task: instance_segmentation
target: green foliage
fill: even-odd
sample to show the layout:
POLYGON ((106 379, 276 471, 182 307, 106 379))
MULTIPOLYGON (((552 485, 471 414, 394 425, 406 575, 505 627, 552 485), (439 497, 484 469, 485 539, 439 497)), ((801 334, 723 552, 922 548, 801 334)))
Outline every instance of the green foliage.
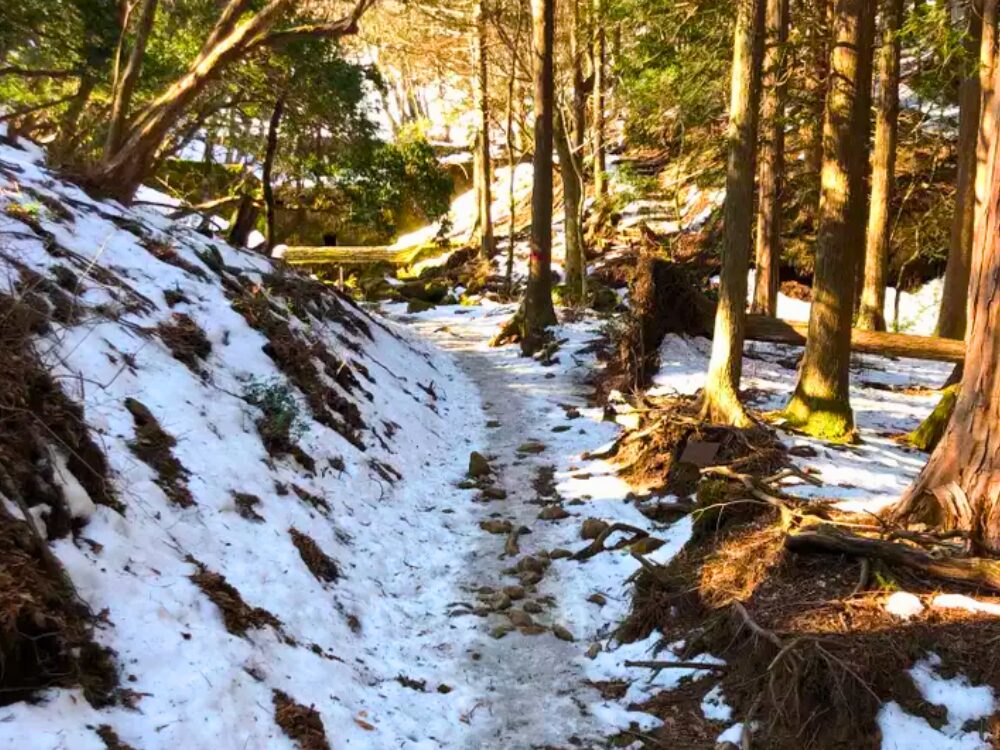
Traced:
POLYGON ((671 141, 692 125, 703 125, 717 119, 724 113, 727 102, 732 38, 733 5, 723 0, 698 0, 682 3, 672 0, 616 0, 610 9, 611 16, 636 30, 630 41, 628 53, 620 56, 615 72, 620 82, 619 92, 629 113, 626 134, 633 143, 659 144, 671 141))
POLYGON ((254 378, 244 385, 242 396, 244 400, 261 409, 264 415, 258 426, 266 439, 282 439, 286 442, 290 440, 294 441, 306 434, 310 426, 301 416, 301 408, 294 395, 292 388, 281 378, 273 378, 265 380, 254 378))
POLYGON ((917 50, 918 62, 908 80, 908 85, 923 99, 945 106, 956 101, 960 80, 973 72, 978 64, 978 51, 971 53, 965 44, 967 27, 965 22, 957 24, 952 20, 950 3, 921 3, 904 21, 901 39, 904 49, 917 50))

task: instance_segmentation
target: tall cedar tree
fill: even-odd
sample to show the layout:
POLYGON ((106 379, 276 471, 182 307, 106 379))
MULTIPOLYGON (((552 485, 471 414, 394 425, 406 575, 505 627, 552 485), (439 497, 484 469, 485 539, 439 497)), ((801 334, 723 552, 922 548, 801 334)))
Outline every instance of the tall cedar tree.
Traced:
POLYGON ((757 221, 755 286, 752 307, 753 312, 775 317, 777 309, 778 276, 781 254, 781 214, 784 173, 785 125, 785 108, 787 93, 787 78, 786 69, 789 14, 789 0, 766 0, 765 21, 765 49, 763 67, 764 80, 761 107, 762 131, 759 177, 759 209, 757 221))
POLYGON ((986 135, 993 126, 993 98, 995 94, 993 79, 996 65, 998 25, 998 0, 983 0, 982 15, 982 30, 979 57, 979 72, 981 95, 981 114, 979 135, 977 139, 976 202, 975 220, 977 225, 973 230, 978 231, 978 224, 985 215, 982 209, 986 199, 986 193, 989 176, 986 164, 989 153, 989 142, 986 135))
POLYGON ((605 115, 606 59, 606 34, 604 23, 603 0, 593 0, 593 22, 594 28, 593 55, 592 136, 594 184, 594 195, 599 201, 606 193, 605 115))
MULTIPOLYGON (((955 210, 953 215, 945 277, 937 329, 938 336, 961 339, 965 333, 975 215, 975 178, 980 117, 980 81, 978 72, 973 70, 962 81, 959 94, 960 105, 959 139, 957 149, 958 168, 956 182, 955 210)), ((968 24, 965 40, 967 53, 971 59, 978 59, 982 32, 982 0, 975 0, 967 10, 968 24)))
POLYGON ((860 254, 858 246, 864 225, 861 211, 865 155, 861 144, 867 140, 870 75, 870 37, 867 31, 872 26, 874 10, 872 0, 836 0, 833 18, 834 36, 824 126, 820 205, 820 224, 817 237, 813 291, 806 348, 795 392, 786 410, 788 421, 809 433, 829 439, 843 439, 853 432, 853 415, 849 401, 850 342, 856 270, 860 254))
POLYGON ((899 109, 900 41, 899 37, 903 13, 903 0, 882 0, 882 36, 878 56, 878 100, 876 109, 875 138, 871 161, 871 194, 867 230, 863 285, 857 327, 866 330, 884 331, 886 327, 884 313, 891 231, 890 206, 893 196, 899 109))
POLYGON ((523 351, 530 352, 538 345, 544 328, 557 322, 552 300, 551 260, 553 189, 553 115, 554 93, 553 68, 554 38, 554 0, 532 0, 533 79, 534 83, 534 133, 533 180, 529 269, 524 300, 520 314, 520 331, 523 351))
POLYGON ((764 0, 740 0, 735 23, 728 136, 728 156, 724 218, 724 242, 719 294, 710 364, 702 402, 702 416, 709 421, 744 426, 751 422, 738 396, 742 367, 749 257, 752 241, 754 184, 763 43, 764 0))
POLYGON ((478 157, 475 161, 478 204, 480 255, 482 259, 487 260, 492 256, 494 248, 494 236, 492 214, 492 177, 489 130, 490 120, 488 90, 488 68, 486 38, 487 25, 486 20, 485 0, 477 0, 474 7, 472 42, 472 53, 474 72, 474 97, 477 131, 475 145, 478 157))
MULTIPOLYGON (((954 416, 925 467, 892 512, 893 519, 904 522, 927 522, 940 529, 955 529, 968 532, 975 546, 983 552, 1000 554, 1000 368, 1000 305, 995 303, 1000 296, 1000 145, 996 118, 1000 115, 1000 102, 995 96, 991 100, 989 117, 985 120, 989 150, 985 165, 988 175, 983 205, 975 236, 970 291, 970 314, 966 363, 955 406, 954 416)), ((998 84, 998 75, 994 69, 993 86, 998 84)))
POLYGON ((583 204, 585 187, 582 161, 585 132, 586 89, 583 71, 583 47, 580 43, 581 27, 580 0, 572 0, 572 13, 569 37, 569 51, 572 70, 573 97, 571 105, 572 121, 568 122, 561 112, 557 114, 555 139, 563 188, 563 196, 565 223, 565 245, 566 299, 572 302, 583 302, 586 296, 585 263, 585 247, 583 227, 583 204))

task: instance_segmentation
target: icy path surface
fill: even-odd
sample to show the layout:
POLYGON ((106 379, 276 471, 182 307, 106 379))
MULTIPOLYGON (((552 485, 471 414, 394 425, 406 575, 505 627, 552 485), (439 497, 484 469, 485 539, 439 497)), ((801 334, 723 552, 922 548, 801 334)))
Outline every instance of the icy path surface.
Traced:
MULTIPOLYGON (((630 489, 605 462, 583 460, 580 455, 611 440, 618 426, 602 421, 602 410, 587 406, 594 361, 586 346, 598 336, 596 320, 560 326, 557 334, 566 341, 549 367, 520 356, 516 347, 490 348, 487 340, 513 311, 508 305, 476 308, 441 308, 403 319, 454 357, 459 369, 478 386, 489 427, 485 443, 477 449, 488 457, 506 499, 485 500, 475 488, 467 491, 478 521, 506 520, 529 531, 520 537, 518 555, 505 556, 506 535, 475 529, 479 537, 460 567, 459 585, 469 608, 490 606, 506 587, 522 585, 511 569, 520 560, 558 549, 576 551, 588 543, 580 539, 581 522, 588 517, 628 522, 648 529, 669 541, 658 557, 674 554, 688 537, 688 523, 658 529, 624 500, 630 489), (561 507, 568 515, 560 520, 539 519, 542 509, 561 507), (534 442, 538 453, 519 450, 534 442)), ((469 725, 466 748, 605 747, 608 737, 630 727, 641 730, 659 723, 654 717, 625 710, 622 703, 606 700, 588 681, 622 678, 623 655, 613 653, 612 630, 626 612, 625 580, 638 565, 627 554, 605 553, 585 562, 554 558, 537 585, 526 585, 525 599, 515 599, 509 608, 479 616, 456 609, 456 616, 475 630, 463 675, 466 689, 479 697, 465 717, 469 725), (533 609, 534 632, 511 631, 498 638, 496 631, 510 626, 509 611, 533 609), (557 638, 552 629, 566 628, 573 641, 557 638), (591 660, 585 653, 600 644, 601 656, 591 660), (597 593, 607 601, 602 604, 587 600, 597 593)), ((399 315, 402 306, 390 305, 388 310, 399 315)), ((634 646, 626 658, 637 658, 634 646)))

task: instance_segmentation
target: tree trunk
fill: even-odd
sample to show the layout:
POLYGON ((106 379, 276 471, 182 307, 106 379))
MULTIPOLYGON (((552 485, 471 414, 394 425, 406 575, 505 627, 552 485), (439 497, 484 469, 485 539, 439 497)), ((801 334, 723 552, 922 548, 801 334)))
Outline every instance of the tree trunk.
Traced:
POLYGON ((766 0, 765 23, 765 48, 763 68, 764 80, 761 107, 761 118, 764 130, 761 146, 761 160, 759 170, 759 208, 756 239, 755 286, 752 308, 753 313, 775 316, 777 311, 778 275, 781 257, 781 197, 784 175, 784 145, 786 85, 786 69, 789 4, 788 0, 766 0))
POLYGON ((853 432, 853 416, 849 401, 849 374, 851 327, 858 248, 851 244, 857 233, 850 223, 858 218, 853 210, 863 182, 863 154, 860 159, 851 151, 859 149, 855 139, 860 130, 859 119, 867 122, 868 112, 863 106, 871 98, 864 95, 858 78, 864 74, 865 28, 873 11, 871 0, 836 0, 834 15, 835 41, 831 55, 829 87, 824 124, 824 160, 821 179, 820 224, 817 238, 813 291, 806 348, 795 392, 786 410, 786 416, 792 424, 811 434, 828 439, 843 439, 853 432))
POLYGON ((62 161, 68 159, 74 153, 80 129, 80 119, 95 88, 97 81, 92 72, 85 70, 81 75, 80 81, 76 92, 62 119, 57 140, 50 151, 56 161, 62 161))
MULTIPOLYGON (((155 18, 158 0, 144 0, 138 19, 131 51, 121 77, 113 82, 113 94, 109 125, 104 151, 105 158, 109 158, 120 148, 128 117, 132 96, 139 79, 147 43, 155 18)), ((127 34, 127 28, 122 28, 122 35, 127 34)))
MULTIPOLYGON (((988 171, 986 198, 974 241, 973 266, 975 271, 970 288, 970 316, 965 367, 955 406, 954 415, 926 466, 892 511, 893 519, 906 522, 925 521, 941 528, 969 531, 975 547, 992 554, 1000 553, 1000 396, 1000 306, 994 302, 1000 295, 1000 154, 997 123, 1000 108, 995 97, 991 103, 990 117, 987 121, 989 152, 985 166, 988 171)), ((994 87, 998 79, 994 70, 994 87)))
POLYGON ((561 115, 557 115, 555 139, 563 188, 564 223, 565 231, 565 277, 566 299, 573 303, 582 303, 585 299, 585 262, 582 223, 583 185, 579 158, 573 151, 570 133, 561 115))
POLYGON ((259 11, 242 21, 237 20, 249 4, 247 0, 230 0, 201 51, 183 75, 156 98, 134 119, 118 150, 104 158, 90 176, 92 182, 122 200, 131 200, 135 190, 151 168, 157 152, 173 126, 203 90, 226 66, 257 48, 280 45, 298 38, 312 37, 336 38, 355 33, 360 15, 371 6, 373 0, 359 0, 349 15, 328 24, 309 24, 284 31, 274 32, 273 28, 293 4, 295 0, 271 0, 259 11))
POLYGON ((532 18, 534 99, 534 137, 532 211, 529 270, 522 312, 521 330, 522 348, 529 353, 534 350, 545 327, 557 323, 551 295, 551 236, 553 191, 553 167, 552 163, 554 82, 553 77, 554 15, 554 0, 531 0, 532 18))
POLYGON ((702 403, 702 416, 710 421, 743 426, 751 424, 738 395, 742 365, 749 257, 752 241, 754 183, 763 44, 764 0, 739 0, 734 37, 728 136, 728 156, 724 218, 724 242, 718 306, 716 313, 712 351, 702 403))
POLYGON ((875 142, 871 160, 871 196, 867 228, 863 286, 857 327, 867 330, 885 331, 886 325, 884 314, 891 232, 890 209, 893 194, 899 106, 900 44, 899 36, 903 13, 903 0, 884 0, 882 10, 882 36, 878 59, 878 104, 876 110, 875 142))
POLYGON ((515 96, 523 18, 523 3, 519 2, 517 11, 514 36, 511 51, 512 56, 510 73, 507 85, 506 134, 509 175, 508 186, 508 205, 509 213, 508 236, 508 245, 505 274, 505 288, 508 295, 512 292, 514 251, 516 226, 515 163, 514 112, 515 96))
POLYGON ((486 44, 486 24, 484 0, 478 0, 474 8, 473 61, 475 72, 474 96, 478 137, 476 143, 479 158, 476 163, 478 190, 478 209, 480 220, 479 233, 480 255, 481 259, 488 261, 494 250, 494 237, 492 215, 492 196, 491 191, 492 175, 490 153, 487 49, 486 44))
POLYGON ((593 47, 593 93, 592 97, 593 115, 592 123, 594 190, 595 199, 599 202, 606 193, 605 115, 606 38, 603 16, 603 0, 594 0, 593 9, 594 38, 593 47))
POLYGON ((272 175, 274 162, 277 151, 279 129, 285 106, 285 96, 281 95, 277 100, 269 121, 264 162, 262 166, 262 182, 266 216, 266 245, 267 253, 269 256, 276 243, 276 210, 272 184, 272 175))
MULTIPOLYGON (((958 339, 964 338, 969 297, 970 268, 975 216, 975 194, 977 151, 980 121, 980 85, 978 73, 972 73, 962 81, 960 89, 960 121, 957 154, 958 165, 955 202, 943 290, 938 322, 938 335, 958 339)), ((965 41, 969 54, 977 59, 982 35, 981 0, 975 0, 968 11, 968 29, 965 41)))
POLYGON ((996 64, 997 46, 998 0, 983 0, 982 15, 982 33, 979 60, 979 68, 981 99, 981 115, 979 129, 977 136, 976 201, 974 234, 979 231, 978 225, 983 215, 983 207, 987 198, 987 184, 989 176, 986 166, 989 149, 988 133, 993 129, 992 114, 992 105, 995 92, 993 82, 994 71, 996 64))
POLYGON ((799 16, 804 19, 806 27, 808 72, 806 76, 806 83, 808 102, 805 121, 803 125, 803 138, 805 169, 807 174, 818 176, 822 170, 823 154, 823 125, 828 84, 830 57, 829 37, 831 31, 829 21, 831 0, 804 0, 799 16))
POLYGON ((229 243, 237 247, 246 247, 249 240, 249 236, 255 226, 259 212, 258 208, 254 204, 253 196, 247 191, 242 194, 233 217, 227 239, 229 243))
POLYGON ((571 138, 574 153, 582 162, 586 135, 586 110, 587 88, 583 69, 584 47, 581 47, 580 38, 583 31, 583 21, 580 10, 580 0, 573 0, 572 8, 573 12, 570 34, 570 52, 572 65, 573 91, 572 111, 573 115, 573 128, 571 138))

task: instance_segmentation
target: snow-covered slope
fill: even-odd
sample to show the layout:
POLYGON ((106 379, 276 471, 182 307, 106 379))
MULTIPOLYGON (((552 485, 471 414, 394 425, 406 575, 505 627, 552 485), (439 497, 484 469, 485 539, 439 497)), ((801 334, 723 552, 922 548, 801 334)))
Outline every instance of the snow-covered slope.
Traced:
MULTIPOLYGON (((96 639, 116 652, 121 688, 117 705, 95 710, 77 689, 51 689, 36 700, 0 706, 0 748, 105 748, 95 729, 105 724, 134 748, 292 748, 293 742, 275 721, 281 694, 317 712, 334 747, 430 747, 454 731, 470 697, 443 684, 462 643, 449 634, 445 604, 454 597, 447 569, 462 557, 447 528, 464 520, 461 504, 451 514, 429 513, 464 471, 469 445, 481 432, 473 389, 446 357, 430 357, 429 348, 400 329, 309 283, 277 273, 268 260, 185 229, 157 213, 94 200, 44 167, 43 152, 29 145, 0 144, 0 291, 16 298, 29 287, 50 290, 54 309, 71 301, 36 345, 69 396, 84 406, 86 423, 109 460, 111 487, 123 510, 95 504, 63 464, 58 474, 80 531, 51 543, 83 599, 100 618, 96 639), (223 576, 246 604, 241 608, 215 574, 223 576), (424 690, 404 685, 399 676, 427 683, 424 690)), ((46 508, 32 509, 44 522, 46 508)))

